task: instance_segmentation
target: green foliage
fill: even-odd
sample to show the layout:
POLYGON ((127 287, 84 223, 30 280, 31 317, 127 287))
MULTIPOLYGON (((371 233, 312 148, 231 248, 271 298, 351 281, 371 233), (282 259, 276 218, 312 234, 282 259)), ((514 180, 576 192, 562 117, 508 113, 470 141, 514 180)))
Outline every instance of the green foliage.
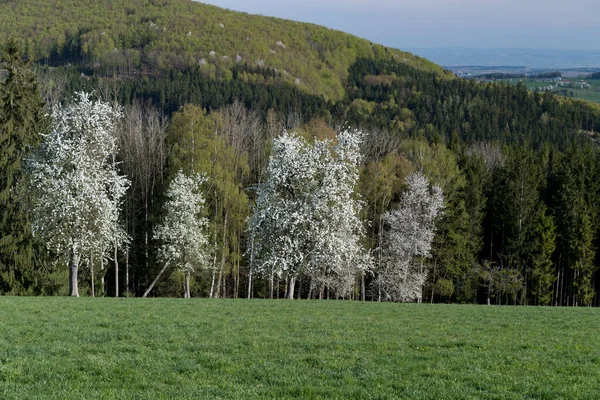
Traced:
POLYGON ((556 249, 556 227, 553 217, 547 214, 547 208, 542 205, 538 210, 534 228, 532 248, 530 250, 533 255, 532 260, 532 280, 533 282, 532 293, 537 304, 542 305, 549 305, 552 298, 552 285, 556 279, 552 257, 556 249))
POLYGON ((236 155, 233 148, 221 137, 217 136, 218 121, 212 116, 207 115, 205 111, 196 106, 189 105, 184 107, 173 117, 167 137, 169 176, 180 170, 187 174, 194 173, 203 173, 208 178, 203 192, 206 196, 211 225, 209 239, 213 244, 215 255, 212 267, 213 272, 218 270, 217 297, 220 292, 224 276, 238 266, 241 258, 241 237, 249 211, 247 196, 241 184, 241 180, 248 172, 247 154, 236 155))
POLYGON ((24 177, 24 160, 27 155, 39 142, 41 135, 48 127, 43 111, 43 102, 38 91, 36 79, 29 63, 24 62, 21 58, 18 44, 11 40, 2 51, 0 61, 0 69, 4 69, 8 72, 5 82, 0 84, 0 207, 1 211, 0 222, 0 293, 9 293, 16 294, 25 291, 36 284, 35 274, 32 272, 35 254, 34 242, 31 234, 29 217, 27 209, 27 195, 24 177))
POLYGON ((239 62, 274 68, 281 72, 281 81, 294 83, 312 93, 319 93, 330 99, 342 99, 344 92, 343 83, 347 76, 349 66, 359 57, 392 57, 414 67, 446 75, 441 68, 426 60, 401 51, 389 49, 341 32, 314 25, 236 12, 188 0, 153 1, 145 0, 108 1, 104 2, 71 0, 52 2, 39 0, 0 2, 0 12, 3 22, 0 26, 0 43, 10 35, 19 37, 26 48, 24 52, 35 61, 48 60, 53 63, 83 63, 102 73, 130 75, 140 73, 156 73, 198 65, 210 76, 231 76, 231 69, 239 62))

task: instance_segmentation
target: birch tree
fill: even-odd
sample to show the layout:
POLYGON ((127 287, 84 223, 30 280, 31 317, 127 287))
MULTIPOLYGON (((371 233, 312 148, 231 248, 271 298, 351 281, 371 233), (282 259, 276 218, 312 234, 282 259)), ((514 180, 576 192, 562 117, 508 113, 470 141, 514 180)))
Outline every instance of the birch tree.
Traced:
POLYGON ((403 195, 398 209, 387 212, 384 216, 384 221, 388 228, 384 234, 383 245, 383 261, 377 282, 381 292, 388 300, 397 301, 420 301, 422 297, 422 289, 427 276, 427 271, 423 266, 422 259, 430 256, 431 249, 435 231, 435 218, 442 212, 443 202, 443 196, 441 188, 437 186, 430 187, 426 178, 419 173, 412 173, 407 178, 407 190, 403 195))
POLYGON ((185 274, 185 298, 190 298, 190 275, 202 268, 207 268, 210 264, 209 249, 209 241, 207 233, 209 223, 207 218, 202 216, 205 212, 205 198, 199 187, 207 180, 201 173, 188 176, 179 171, 171 183, 167 192, 168 200, 165 205, 166 213, 164 221, 156 228, 154 239, 162 241, 158 251, 159 260, 166 265, 171 264, 178 270, 185 274))
POLYGON ((119 175, 113 156, 117 147, 114 132, 121 112, 106 103, 92 100, 89 94, 77 93, 74 102, 66 108, 58 107, 53 112, 54 125, 50 134, 44 136, 40 148, 28 161, 30 185, 34 200, 32 205, 33 221, 32 227, 33 233, 41 238, 49 249, 67 258, 70 272, 69 291, 70 296, 79 296, 77 276, 82 256, 93 254, 103 257, 106 249, 114 245, 115 240, 123 241, 126 237, 119 222, 120 207, 129 182, 124 176, 119 175))

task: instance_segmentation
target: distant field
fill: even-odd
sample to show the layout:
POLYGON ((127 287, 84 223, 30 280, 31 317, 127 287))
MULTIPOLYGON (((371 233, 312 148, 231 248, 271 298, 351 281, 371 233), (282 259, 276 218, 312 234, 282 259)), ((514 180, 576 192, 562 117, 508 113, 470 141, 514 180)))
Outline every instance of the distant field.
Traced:
MULTIPOLYGON (((600 80, 584 79, 591 87, 591 89, 578 89, 565 86, 556 88, 553 92, 566 90, 568 97, 571 97, 571 92, 573 92, 573 98, 583 99, 588 101, 600 103, 600 80)), ((529 89, 541 88, 552 84, 551 83, 533 79, 518 79, 506 79, 505 81, 515 85, 521 81, 529 89)), ((576 77, 573 81, 581 79, 576 77)))
POLYGON ((0 398, 5 399, 283 399, 287 398, 372 399, 410 398, 415 399, 530 399, 600 399, 600 310, 588 308, 555 308, 431 305, 321 301, 137 299, 0 298, 0 398))

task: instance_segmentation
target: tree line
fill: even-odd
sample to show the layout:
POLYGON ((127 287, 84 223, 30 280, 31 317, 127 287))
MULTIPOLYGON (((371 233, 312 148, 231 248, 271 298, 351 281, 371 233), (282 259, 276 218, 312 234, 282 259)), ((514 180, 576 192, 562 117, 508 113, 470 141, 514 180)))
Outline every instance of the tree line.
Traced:
POLYGON ((95 89, 93 100, 119 110, 104 161, 129 182, 94 205, 97 215, 118 203, 121 211, 114 219, 125 233, 121 242, 110 223, 102 235, 90 235, 100 244, 84 247, 78 281, 81 294, 143 296, 163 270, 150 294, 164 296, 347 298, 368 300, 477 302, 503 304, 597 305, 598 221, 598 152, 593 140, 600 118, 592 106, 507 86, 443 79, 390 60, 359 60, 349 71, 347 98, 335 103, 293 91, 293 85, 276 87, 267 81, 250 86, 246 69, 230 79, 209 79, 192 70, 151 81, 89 78, 58 79, 57 69, 40 77, 41 96, 33 73, 14 45, 2 53, 6 77, 1 87, 2 173, 2 226, 0 291, 15 294, 65 294, 69 291, 65 254, 58 247, 49 249, 30 213, 37 206, 25 178, 31 154, 43 152, 42 140, 68 127, 57 128, 62 116, 46 117, 51 108, 66 110, 83 101, 71 96, 76 85, 95 89), (177 192, 192 196, 191 204, 202 205, 196 215, 206 253, 193 262, 181 259, 166 245, 178 235, 175 222, 177 192), (346 122, 363 132, 356 153, 361 156, 349 164, 341 161, 344 132, 355 132, 339 128, 346 122), (302 210, 322 210, 274 228, 265 223, 276 209, 283 219, 302 210), (293 231, 299 232, 292 251, 275 240, 293 231), (186 179, 192 179, 202 200, 183 189, 186 179), (298 158, 288 163, 280 156, 295 147, 298 158), (351 171, 348 179, 335 178, 336 171, 351 171), (237 86, 238 90, 220 100, 218 96, 237 86), (295 162, 305 165, 303 178, 298 173, 295 162), (276 176, 287 177, 279 186, 272 182, 276 176), (208 266, 194 270, 184 266, 194 264, 208 266), (272 101, 261 101, 263 90, 272 101), (162 92, 142 87, 165 87, 162 92))

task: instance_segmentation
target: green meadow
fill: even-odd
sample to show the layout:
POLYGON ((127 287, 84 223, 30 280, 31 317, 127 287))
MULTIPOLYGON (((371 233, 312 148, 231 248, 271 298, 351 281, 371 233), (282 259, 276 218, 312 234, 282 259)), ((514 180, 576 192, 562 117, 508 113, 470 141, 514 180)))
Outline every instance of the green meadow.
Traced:
POLYGON ((398 398, 419 399, 595 399, 600 398, 600 310, 589 308, 553 308, 369 303, 343 301, 261 300, 58 298, 24 298, 0 297, 0 399, 7 399, 394 399, 398 398))
MULTIPOLYGON (((582 80, 582 79, 592 87, 588 89, 572 88, 568 86, 557 87, 553 92, 560 95, 567 95, 567 97, 584 100, 597 103, 600 103, 600 79, 572 78, 564 78, 565 80, 569 80, 575 82, 582 80)), ((555 83, 545 82, 544 80, 536 79, 520 79, 515 78, 511 79, 506 79, 503 81, 516 85, 521 82, 530 90, 540 89, 549 85, 555 85, 555 83)))

